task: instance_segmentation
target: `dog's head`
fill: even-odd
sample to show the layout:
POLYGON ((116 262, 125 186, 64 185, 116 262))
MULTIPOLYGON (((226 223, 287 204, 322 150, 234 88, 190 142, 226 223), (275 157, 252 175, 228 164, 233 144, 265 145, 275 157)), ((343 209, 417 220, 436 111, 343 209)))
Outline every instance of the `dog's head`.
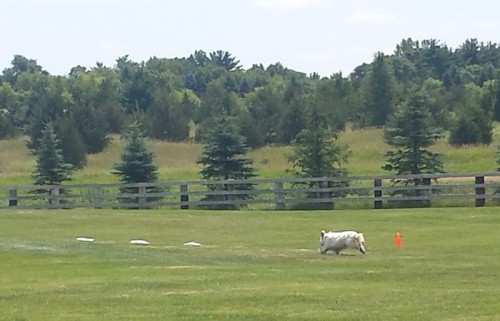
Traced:
POLYGON ((362 233, 358 233, 355 237, 356 242, 358 243, 360 252, 364 254, 366 253, 366 249, 364 245, 365 241, 364 235, 362 233))
POLYGON ((320 232, 320 236, 319 240, 320 246, 323 246, 325 242, 325 235, 326 231, 325 230, 321 230, 320 232))

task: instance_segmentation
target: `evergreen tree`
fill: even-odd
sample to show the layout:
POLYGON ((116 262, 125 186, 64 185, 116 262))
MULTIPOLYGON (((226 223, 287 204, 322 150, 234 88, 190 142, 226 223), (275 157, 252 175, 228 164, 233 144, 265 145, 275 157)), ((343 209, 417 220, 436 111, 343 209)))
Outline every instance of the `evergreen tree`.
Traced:
POLYGON ((65 163, 60 145, 60 141, 55 132, 53 125, 49 122, 45 126, 42 132, 42 136, 40 142, 40 146, 36 152, 36 166, 33 174, 34 184, 37 185, 57 185, 64 181, 72 179, 71 178, 72 165, 65 163))
POLYGON ((133 122, 130 127, 126 139, 126 144, 121 156, 121 162, 114 165, 113 168, 112 174, 119 176, 122 183, 135 183, 152 182, 156 181, 158 177, 157 170, 157 166, 153 163, 154 153, 150 151, 147 145, 146 140, 142 134, 138 122, 133 122))
POLYGON ((389 66, 383 53, 377 53, 365 80, 364 87, 364 104, 365 112, 364 119, 365 125, 382 126, 386 123, 388 116, 392 113, 396 96, 395 82, 393 74, 389 66))
POLYGON ((83 139, 82 135, 75 124, 74 120, 70 117, 58 117, 54 122, 54 126, 60 140, 60 145, 64 159, 68 163, 72 165, 74 169, 82 169, 86 165, 87 157, 86 159, 87 147, 83 139))
MULTIPOLYGON (((385 170, 394 172, 398 175, 443 172, 443 165, 439 154, 431 152, 427 148, 434 144, 441 136, 441 130, 433 125, 431 114, 427 108, 426 97, 421 94, 414 93, 407 102, 404 102, 390 119, 384 131, 384 141, 397 149, 386 152, 386 163, 382 168, 385 170)), ((402 180, 406 184, 413 183, 418 186, 422 183, 420 179, 402 180)))
MULTIPOLYGON (((207 137, 207 141, 204 146, 202 154, 198 161, 203 167, 200 173, 203 179, 210 180, 226 180, 230 179, 239 180, 245 180, 255 176, 255 172, 252 161, 244 156, 247 150, 245 139, 239 132, 232 118, 224 114, 217 119, 214 127, 207 137)), ((232 190, 249 190, 253 188, 252 184, 243 183, 245 184, 212 184, 207 187, 212 191, 219 190, 227 191, 232 190)), ((242 193, 237 195, 226 195, 222 196, 212 195, 207 195, 205 199, 209 201, 217 200, 244 199, 251 197, 242 193)), ((221 208, 225 209, 234 208, 233 206, 214 206, 217 208, 221 208)))
MULTIPOLYGON (((292 164, 293 169, 291 171, 296 177, 344 177, 348 175, 347 171, 343 166, 348 160, 350 153, 347 146, 338 145, 336 131, 328 127, 326 122, 326 118, 319 113, 313 106, 306 129, 303 129, 297 136, 293 142, 293 153, 288 157, 288 161, 292 164)), ((337 187, 344 187, 348 185, 348 181, 328 181, 325 185, 315 182, 309 184, 309 188, 319 188, 326 187, 330 188, 337 187)), ((333 195, 331 192, 326 195, 322 193, 307 193, 308 198, 320 198, 333 195)), ((345 196, 345 192, 336 192, 334 196, 345 196)), ((330 208, 334 204, 329 204, 330 208)))
MULTIPOLYGON (((126 143, 121 156, 121 162, 113 166, 112 174, 120 176, 120 181, 125 184, 134 183, 147 183, 154 182, 158 179, 157 166, 153 163, 154 154, 149 148, 137 122, 135 122, 130 125, 126 139, 126 143)), ((126 187, 119 190, 123 193, 138 193, 138 188, 132 187, 126 187)), ((158 187, 146 187, 146 193, 158 193, 163 190, 158 187)), ((125 203, 139 203, 139 198, 129 198, 122 201, 125 203)), ((146 201, 158 201, 159 197, 148 197, 146 201)))

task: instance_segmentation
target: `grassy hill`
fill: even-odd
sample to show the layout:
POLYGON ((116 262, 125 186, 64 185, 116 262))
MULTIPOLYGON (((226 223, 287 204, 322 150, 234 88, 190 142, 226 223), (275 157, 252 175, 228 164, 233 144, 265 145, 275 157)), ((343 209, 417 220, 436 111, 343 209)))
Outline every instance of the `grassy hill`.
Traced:
MULTIPOLYGON (((380 169, 384 162, 384 153, 391 148, 383 142, 383 129, 379 128, 356 130, 349 129, 339 135, 339 139, 341 143, 348 145, 352 153, 347 167, 351 175, 363 175, 390 174, 380 169)), ((150 147, 156 154, 155 162, 159 166, 160 180, 182 180, 199 179, 199 168, 197 161, 204 147, 200 144, 190 143, 173 143, 158 141, 150 141, 150 147)), ((496 124, 494 134, 494 142, 489 146, 471 146, 460 148, 452 148, 444 139, 439 142, 431 149, 444 155, 445 172, 479 172, 496 170, 495 154, 496 146, 500 145, 500 124, 496 124)), ((25 145, 26 138, 16 138, 18 139, 0 141, 0 185, 31 185, 31 174, 34 168, 35 160, 25 145)), ((73 183, 109 183, 118 182, 118 178, 110 174, 110 170, 115 163, 119 161, 124 142, 117 136, 113 136, 111 144, 101 153, 94 155, 89 155, 87 167, 73 175, 73 183)), ((268 178, 286 176, 285 170, 291 167, 285 156, 291 152, 290 147, 265 147, 251 151, 248 156, 253 160, 259 176, 268 178)))

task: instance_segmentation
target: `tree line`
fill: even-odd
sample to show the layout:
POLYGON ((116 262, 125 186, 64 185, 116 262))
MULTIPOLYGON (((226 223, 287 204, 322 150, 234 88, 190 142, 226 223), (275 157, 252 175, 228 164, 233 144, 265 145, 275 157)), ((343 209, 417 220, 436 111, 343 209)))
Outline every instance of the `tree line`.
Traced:
POLYGON ((448 140, 452 145, 489 144, 492 140, 492 121, 500 121, 500 47, 495 43, 468 39, 455 50, 436 39, 418 41, 410 39, 402 39, 391 54, 375 53, 372 62, 358 66, 348 76, 339 72, 327 77, 294 71, 277 62, 266 67, 258 63, 245 71, 231 53, 221 50, 208 53, 200 50, 185 58, 164 58, 154 57, 142 62, 131 61, 128 56, 119 57, 112 68, 99 63, 92 67, 75 66, 64 76, 51 75, 33 59, 18 55, 14 56, 10 67, 4 69, 0 77, 0 138, 24 135, 29 137, 28 146, 34 153, 39 149, 44 128, 50 122, 59 140, 64 160, 76 168, 84 168, 87 154, 100 152, 108 145, 110 134, 124 132, 132 121, 137 121, 146 137, 163 140, 205 142, 221 114, 231 117, 250 149, 271 144, 286 145, 308 137, 304 132, 317 116, 325 122, 325 129, 334 133, 349 125, 358 128, 387 125, 391 118, 417 94, 430 114, 429 124, 449 133, 448 140))

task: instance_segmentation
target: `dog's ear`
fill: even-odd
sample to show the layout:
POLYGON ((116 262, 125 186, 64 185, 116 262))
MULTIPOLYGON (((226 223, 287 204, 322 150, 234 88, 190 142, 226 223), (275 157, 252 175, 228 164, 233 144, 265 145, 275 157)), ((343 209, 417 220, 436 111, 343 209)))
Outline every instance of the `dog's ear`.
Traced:
POLYGON ((320 235, 321 238, 323 238, 325 233, 326 233, 325 230, 321 230, 320 235))

